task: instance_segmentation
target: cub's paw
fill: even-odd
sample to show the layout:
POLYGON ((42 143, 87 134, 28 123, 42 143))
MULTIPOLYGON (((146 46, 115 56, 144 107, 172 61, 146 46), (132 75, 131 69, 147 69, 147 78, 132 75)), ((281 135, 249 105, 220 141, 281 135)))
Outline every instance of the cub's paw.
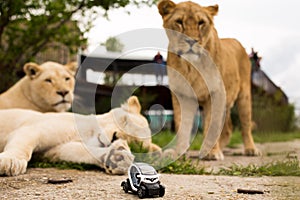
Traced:
POLYGON ((7 156, 5 155, 1 155, 0 153, 0 175, 15 176, 20 174, 24 174, 26 171, 27 165, 27 161, 24 159, 19 159, 12 157, 7 156))
POLYGON ((121 139, 118 139, 109 146, 108 151, 104 158, 104 167, 106 172, 112 174, 117 174, 121 175, 126 173, 129 167, 132 163, 134 159, 134 157, 131 153, 130 149, 126 141, 121 139))
POLYGON ((249 148, 245 149, 245 155, 248 156, 261 156, 262 155, 261 151, 256 148, 249 148))

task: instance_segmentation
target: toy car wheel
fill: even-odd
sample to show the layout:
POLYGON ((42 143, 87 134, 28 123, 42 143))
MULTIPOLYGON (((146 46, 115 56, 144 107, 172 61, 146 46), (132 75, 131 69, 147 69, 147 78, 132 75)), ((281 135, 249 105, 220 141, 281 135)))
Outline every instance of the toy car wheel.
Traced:
POLYGON ((159 192, 159 197, 163 197, 165 193, 165 187, 162 185, 160 185, 159 192))
POLYGON ((129 189, 129 185, 127 181, 123 181, 121 185, 125 193, 128 193, 129 189))
POLYGON ((137 193, 139 198, 141 198, 141 199, 145 197, 146 195, 146 188, 143 186, 142 186, 138 189, 137 193))

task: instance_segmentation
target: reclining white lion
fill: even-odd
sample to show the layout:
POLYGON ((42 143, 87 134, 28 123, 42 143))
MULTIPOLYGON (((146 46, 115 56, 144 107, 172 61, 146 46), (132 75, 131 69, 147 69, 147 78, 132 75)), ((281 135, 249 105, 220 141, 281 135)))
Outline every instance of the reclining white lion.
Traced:
POLYGON ((34 152, 52 161, 60 160, 81 163, 93 164, 102 167, 107 173, 116 174, 122 174, 126 172, 134 157, 131 153, 126 141, 143 141, 143 146, 151 151, 160 151, 160 148, 151 142, 151 132, 147 121, 140 113, 141 108, 137 97, 132 96, 121 107, 112 109, 110 112, 102 115, 88 115, 88 116, 71 113, 42 113, 34 111, 22 109, 14 109, 0 110, 0 175, 5 175, 12 176, 22 174, 26 172, 27 164, 34 152))
POLYGON ((41 65, 31 62, 24 65, 23 69, 26 75, 14 85, 5 92, 0 95, 0 109, 18 108, 29 109, 38 111, 43 112, 62 112, 68 110, 71 106, 73 99, 73 94, 75 83, 74 75, 75 75, 77 67, 77 63, 73 62, 66 65, 62 65, 58 63, 54 62, 46 62, 41 65))

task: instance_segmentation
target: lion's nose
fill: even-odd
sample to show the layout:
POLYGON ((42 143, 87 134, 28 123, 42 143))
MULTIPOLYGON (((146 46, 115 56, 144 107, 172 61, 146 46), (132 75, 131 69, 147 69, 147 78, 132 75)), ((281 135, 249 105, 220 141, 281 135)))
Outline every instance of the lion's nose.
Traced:
POLYGON ((68 91, 58 91, 56 92, 59 96, 60 94, 63 98, 64 97, 70 92, 68 91))
POLYGON ((185 41, 192 47, 196 42, 197 44, 197 40, 191 39, 185 39, 185 41))

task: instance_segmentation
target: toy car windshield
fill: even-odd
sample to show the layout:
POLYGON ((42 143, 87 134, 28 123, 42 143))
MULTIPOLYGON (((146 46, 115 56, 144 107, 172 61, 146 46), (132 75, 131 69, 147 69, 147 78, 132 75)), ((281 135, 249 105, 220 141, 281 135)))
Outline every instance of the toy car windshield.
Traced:
POLYGON ((143 175, 157 175, 157 173, 155 169, 151 166, 150 165, 146 165, 143 163, 136 163, 136 165, 140 170, 143 175))

